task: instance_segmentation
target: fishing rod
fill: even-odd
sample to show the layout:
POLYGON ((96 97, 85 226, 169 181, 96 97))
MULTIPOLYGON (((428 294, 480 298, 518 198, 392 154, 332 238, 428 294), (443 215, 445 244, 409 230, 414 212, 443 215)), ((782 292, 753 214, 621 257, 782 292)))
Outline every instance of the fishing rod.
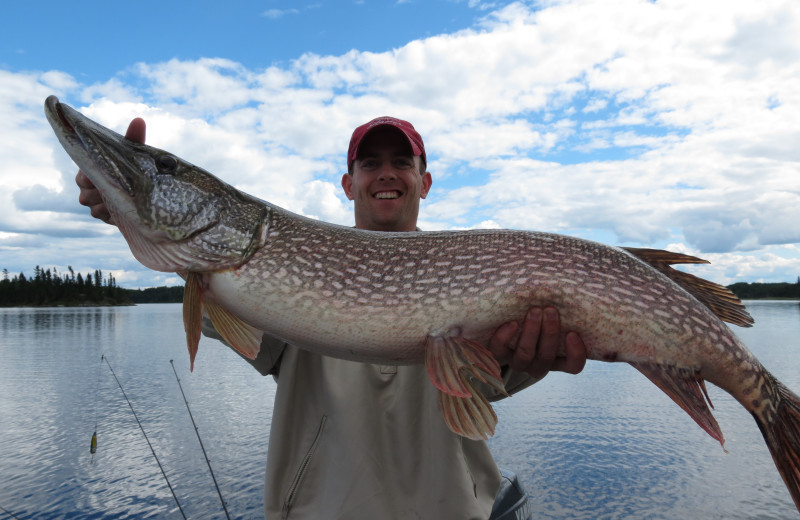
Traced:
MULTIPOLYGON (((120 382, 107 359, 103 354, 100 361, 105 360, 120 389, 132 412, 134 417, 142 432, 168 486, 171 492, 180 512, 185 520, 186 516, 171 485, 163 467, 157 456, 155 451, 144 429, 142 424, 139 420, 137 415, 120 382)), ((96 441, 96 437, 93 442, 93 445, 96 441)))
POLYGON ((170 359, 170 363, 175 374, 176 379, 185 403, 202 451, 209 469, 213 481, 221 502, 226 518, 230 520, 230 517, 227 509, 225 500, 223 498, 208 457, 200 436, 199 431, 189 407, 189 404, 184 392, 172 359, 170 359))

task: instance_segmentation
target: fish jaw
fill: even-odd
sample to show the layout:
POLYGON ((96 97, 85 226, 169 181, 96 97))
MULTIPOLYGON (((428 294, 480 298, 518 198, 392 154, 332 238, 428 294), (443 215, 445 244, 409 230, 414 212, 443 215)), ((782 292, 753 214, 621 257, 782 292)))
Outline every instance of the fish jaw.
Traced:
POLYGON ((137 260, 150 269, 165 272, 187 271, 210 272, 236 267, 245 261, 265 241, 267 208, 262 201, 242 193, 203 170, 165 151, 133 141, 100 125, 50 95, 45 102, 45 114, 62 146, 100 192, 109 211, 137 260))
POLYGON ((116 163, 125 161, 124 157, 117 153, 113 160, 108 154, 121 146, 104 146, 96 139, 101 136, 108 140, 122 141, 124 137, 109 130, 104 132, 95 130, 98 125, 93 121, 85 117, 67 105, 60 103, 57 97, 50 95, 45 102, 45 115, 61 145, 83 172, 100 191, 104 199, 113 199, 115 203, 108 208, 118 214, 126 214, 134 208, 131 202, 135 195, 133 181, 124 175, 132 169, 115 167, 116 163))

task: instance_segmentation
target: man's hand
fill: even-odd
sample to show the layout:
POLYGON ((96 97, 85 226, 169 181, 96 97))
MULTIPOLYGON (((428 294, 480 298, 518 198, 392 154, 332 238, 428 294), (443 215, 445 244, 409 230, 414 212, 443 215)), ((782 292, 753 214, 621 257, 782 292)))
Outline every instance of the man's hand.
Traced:
POLYGON ((549 371, 558 371, 574 374, 581 372, 586 364, 586 348, 580 336, 574 332, 567 332, 565 339, 565 357, 558 357, 559 343, 561 330, 558 312, 554 307, 531 307, 521 325, 515 321, 508 322, 498 328, 490 340, 489 349, 501 365, 506 363, 514 372, 524 372, 538 380, 546 376, 549 371))
MULTIPOLYGON (((115 224, 105 204, 99 191, 89 179, 82 171, 78 171, 75 179, 76 183, 80 189, 80 193, 78 199, 79 203, 90 208, 91 215, 109 224, 115 224)), ((140 118, 135 118, 130 123, 125 137, 130 140, 141 143, 145 143, 146 128, 145 121, 140 118)))

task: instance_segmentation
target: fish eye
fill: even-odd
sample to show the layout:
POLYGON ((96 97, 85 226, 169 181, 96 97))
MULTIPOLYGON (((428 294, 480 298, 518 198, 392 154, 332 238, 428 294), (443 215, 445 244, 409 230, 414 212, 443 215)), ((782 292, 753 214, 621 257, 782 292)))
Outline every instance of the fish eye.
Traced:
POLYGON ((174 170, 177 166, 177 160, 174 156, 170 155, 161 155, 156 160, 156 164, 160 170, 165 170, 169 171, 174 170))

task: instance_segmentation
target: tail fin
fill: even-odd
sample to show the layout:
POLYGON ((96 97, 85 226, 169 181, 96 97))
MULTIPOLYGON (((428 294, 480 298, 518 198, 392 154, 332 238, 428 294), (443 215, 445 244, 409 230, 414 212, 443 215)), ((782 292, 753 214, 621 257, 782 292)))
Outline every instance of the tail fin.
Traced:
POLYGON ((800 512, 800 398, 776 379, 770 376, 780 397, 776 415, 772 421, 766 422, 753 413, 753 415, 760 429, 779 472, 793 499, 796 506, 800 512))

